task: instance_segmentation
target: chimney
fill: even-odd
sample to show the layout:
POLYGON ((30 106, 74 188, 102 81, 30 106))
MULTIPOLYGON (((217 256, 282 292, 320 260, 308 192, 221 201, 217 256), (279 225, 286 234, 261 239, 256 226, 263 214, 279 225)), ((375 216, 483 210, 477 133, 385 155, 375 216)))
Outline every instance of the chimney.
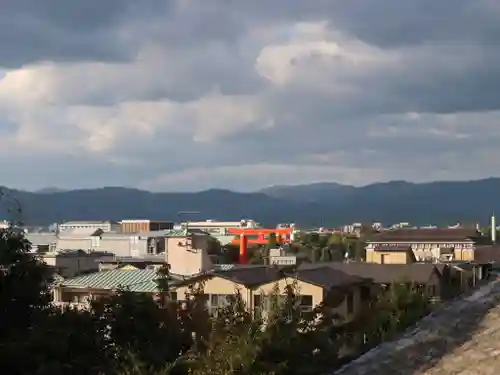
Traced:
POLYGON ((496 243, 496 220, 495 215, 492 215, 491 220, 491 239, 492 243, 496 243))

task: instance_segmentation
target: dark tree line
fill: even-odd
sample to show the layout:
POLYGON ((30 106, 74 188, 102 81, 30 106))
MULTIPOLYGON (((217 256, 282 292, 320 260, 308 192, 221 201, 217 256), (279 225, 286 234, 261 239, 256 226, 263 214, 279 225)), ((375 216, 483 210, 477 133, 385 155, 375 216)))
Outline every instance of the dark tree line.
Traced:
POLYGON ((275 292, 269 296, 271 309, 263 316, 252 316, 239 294, 231 297, 229 303, 214 316, 208 315, 202 284, 193 285, 186 301, 178 302, 169 299, 168 271, 159 272, 158 293, 153 297, 124 290, 92 302, 90 311, 63 310, 52 307, 50 290, 52 272, 29 252, 29 244, 22 235, 9 231, 0 231, 0 366, 5 374, 34 375, 168 375, 240 375, 271 374, 275 375, 316 374, 331 370, 342 363, 337 353, 349 336, 356 345, 373 345, 388 338, 394 332, 412 323, 427 311, 425 296, 412 289, 394 289, 381 295, 366 310, 367 316, 351 325, 338 325, 343 320, 333 312, 342 301, 342 294, 337 293, 335 298, 328 298, 311 312, 305 313, 298 308, 300 297, 292 281, 289 286, 285 298, 279 298, 275 292))

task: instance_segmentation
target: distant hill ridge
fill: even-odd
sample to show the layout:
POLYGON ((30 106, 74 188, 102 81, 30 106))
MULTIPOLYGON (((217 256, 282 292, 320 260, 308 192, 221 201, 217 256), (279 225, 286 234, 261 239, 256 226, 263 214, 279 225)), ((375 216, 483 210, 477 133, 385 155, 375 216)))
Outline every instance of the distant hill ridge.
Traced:
POLYGON ((304 225, 334 226, 354 222, 382 221, 387 224, 404 221, 408 221, 416 225, 443 224, 454 224, 458 222, 479 222, 486 224, 493 212, 500 212, 500 177, 473 181, 448 181, 425 183, 410 183, 401 180, 358 187, 325 182, 302 185, 269 187, 253 193, 241 193, 220 189, 214 189, 193 193, 157 193, 122 187, 107 187, 96 189, 66 190, 50 188, 35 192, 29 192, 3 188, 8 193, 3 196, 1 217, 8 217, 9 195, 18 200, 22 208, 22 219, 28 224, 45 224, 67 220, 142 218, 178 220, 178 211, 201 211, 191 220, 201 220, 211 218, 222 220, 235 220, 251 218, 270 225, 280 222, 294 222, 304 225))

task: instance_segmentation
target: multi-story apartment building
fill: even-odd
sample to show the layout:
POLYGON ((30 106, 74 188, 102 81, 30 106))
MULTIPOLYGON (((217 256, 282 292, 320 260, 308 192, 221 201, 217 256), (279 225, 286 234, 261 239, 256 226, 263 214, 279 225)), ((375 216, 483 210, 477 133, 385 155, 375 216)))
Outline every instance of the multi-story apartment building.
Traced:
POLYGON ((474 260, 474 252, 477 246, 488 242, 489 238, 480 233, 475 229, 466 229, 462 228, 452 229, 449 228, 445 229, 400 229, 384 231, 375 235, 367 242, 366 249, 366 260, 371 263, 388 264, 401 264, 410 262, 412 258, 416 261, 470 261, 474 260))
POLYGON ((165 250, 165 244, 164 239, 169 231, 158 231, 135 233, 107 232, 98 230, 93 233, 89 233, 60 232, 57 237, 55 247, 55 251, 66 250, 103 251, 111 252, 118 256, 142 256, 163 253, 165 250))

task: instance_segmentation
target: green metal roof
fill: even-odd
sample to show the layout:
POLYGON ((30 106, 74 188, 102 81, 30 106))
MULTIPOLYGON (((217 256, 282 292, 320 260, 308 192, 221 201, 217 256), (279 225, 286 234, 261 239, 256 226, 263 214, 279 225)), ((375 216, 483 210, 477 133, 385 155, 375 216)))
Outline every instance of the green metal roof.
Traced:
POLYGON ((187 236, 187 231, 185 230, 170 230, 165 233, 166 238, 167 237, 183 237, 187 236))
MULTIPOLYGON (((156 281, 158 275, 156 270, 142 269, 132 270, 128 269, 116 268, 118 269, 97 272, 86 275, 78 276, 71 279, 67 279, 59 284, 65 287, 87 289, 115 289, 122 288, 130 290, 131 292, 144 293, 153 293, 158 291, 156 281)), ((168 281, 170 286, 175 287, 183 278, 178 276, 172 275, 172 279, 168 281)))
POLYGON ((117 269, 97 272, 90 274, 80 276, 70 279, 65 280, 62 284, 64 286, 83 288, 104 289, 111 289, 121 287, 125 287, 151 280, 157 279, 157 274, 156 270, 143 269, 131 270, 121 269, 117 269))
MULTIPOLYGON (((178 230, 170 230, 166 231, 165 236, 168 237, 184 237, 188 235, 188 230, 184 229, 180 229, 178 230)), ((189 235, 200 236, 205 236, 209 235, 209 234, 201 230, 195 228, 193 229, 189 229, 189 235)))
MULTIPOLYGON (((157 271, 148 269, 138 269, 134 270, 117 268, 113 270, 102 271, 65 280, 60 285, 65 287, 78 288, 103 289, 113 289, 124 288, 134 292, 153 292, 157 291, 157 285, 155 281, 157 278, 157 271)), ((169 282, 170 286, 175 286, 180 280, 174 276, 169 282)))

